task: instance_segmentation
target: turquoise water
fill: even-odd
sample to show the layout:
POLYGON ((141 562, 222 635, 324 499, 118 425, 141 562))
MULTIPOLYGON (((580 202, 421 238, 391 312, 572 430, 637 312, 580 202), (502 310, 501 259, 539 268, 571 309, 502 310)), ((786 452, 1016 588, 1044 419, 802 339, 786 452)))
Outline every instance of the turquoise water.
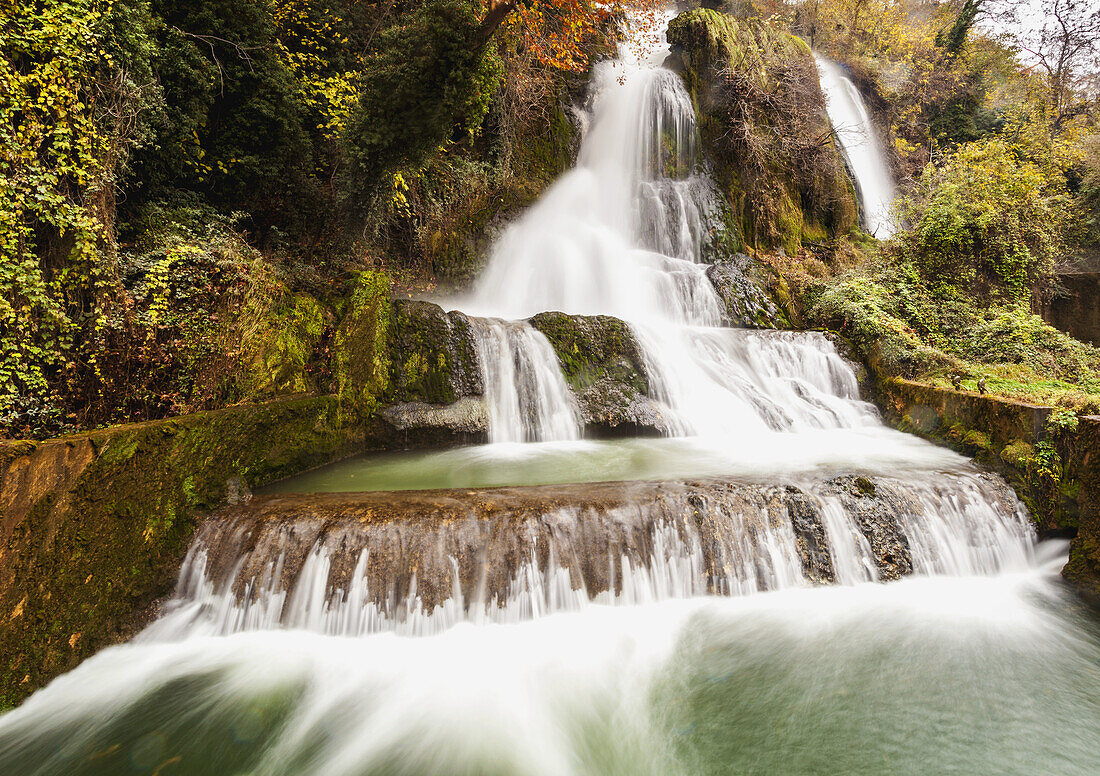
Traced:
POLYGON ((484 487, 722 476, 774 481, 787 475, 828 475, 855 472, 883 475, 954 469, 967 465, 965 459, 945 449, 881 426, 756 436, 747 445, 743 439, 693 437, 481 445, 447 450, 376 454, 347 459, 268 486, 264 492, 332 492, 484 487))

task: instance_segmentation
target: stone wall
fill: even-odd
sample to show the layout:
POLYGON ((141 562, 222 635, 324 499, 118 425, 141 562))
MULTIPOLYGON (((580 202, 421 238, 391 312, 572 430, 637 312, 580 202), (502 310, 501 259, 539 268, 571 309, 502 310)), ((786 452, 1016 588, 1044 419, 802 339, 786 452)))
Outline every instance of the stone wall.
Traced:
POLYGON ((40 442, 0 442, 0 708, 13 704, 101 648, 129 637, 145 620, 155 602, 169 592, 199 512, 249 497, 249 489, 364 448, 366 432, 346 424, 336 397, 299 397, 158 421, 126 425, 40 442))
POLYGON ((1003 398, 931 386, 896 378, 880 380, 876 388, 878 402, 888 422, 901 429, 944 443, 999 471, 1009 480, 1030 509, 1040 534, 1072 537, 1069 562, 1062 573, 1091 604, 1100 606, 1100 416, 1081 416, 1066 424, 1056 408, 1032 405, 1003 398))
POLYGON ((1083 419, 1076 436, 1077 456, 1077 468, 1079 472, 1079 490, 1077 495, 1080 517, 1078 532, 1071 545, 1069 562, 1062 573, 1071 582, 1093 606, 1100 608, 1100 417, 1092 416, 1083 419))

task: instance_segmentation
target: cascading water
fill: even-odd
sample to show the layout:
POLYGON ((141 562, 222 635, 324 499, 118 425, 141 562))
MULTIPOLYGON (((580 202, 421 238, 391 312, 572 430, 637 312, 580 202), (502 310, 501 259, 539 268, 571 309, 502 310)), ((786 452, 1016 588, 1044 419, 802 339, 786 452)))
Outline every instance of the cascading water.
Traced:
MULTIPOLYGON (((1005 484, 959 456, 885 428, 860 396, 855 374, 822 334, 722 330, 722 313, 703 264, 715 192, 698 165, 692 105, 676 75, 626 55, 596 67, 598 98, 578 164, 503 236, 474 295, 457 303, 471 313, 494 444, 424 456, 438 480, 410 480, 409 488, 438 485, 470 465, 454 490, 259 497, 210 517, 193 540, 174 597, 134 642, 105 650, 0 718, 0 772, 8 776, 190 775, 367 776, 378 774, 866 774, 980 773, 1077 776, 1100 772, 1100 639, 1069 607, 1053 578, 1065 550, 1061 544, 1037 545, 1025 511, 1005 484), (548 341, 521 318, 546 310, 615 315, 631 323, 643 352, 650 389, 669 411, 673 438, 601 444, 580 440, 576 409, 548 341), (544 467, 528 481, 574 484, 495 489, 502 447, 544 467)), ((391 479, 405 462, 371 464, 391 479)))
POLYGON ((882 240, 889 239, 897 229, 892 209, 896 195, 894 182, 876 131, 859 91, 839 64, 823 57, 815 55, 821 86, 825 96, 827 111, 837 139, 855 179, 859 192, 864 225, 868 233, 882 240))
MULTIPOLYGON (((664 404, 669 432, 720 441, 737 438, 743 451, 746 437, 777 431, 853 427, 876 422, 867 411, 838 402, 794 365, 801 359, 820 365, 819 343, 805 335, 792 335, 781 341, 745 337, 722 326, 722 306, 701 262, 717 214, 715 188, 700 164, 693 106, 680 77, 656 65, 668 52, 663 44, 643 63, 626 57, 596 66, 594 109, 575 167, 504 234, 494 247, 487 268, 470 297, 451 302, 469 313, 519 319, 547 310, 616 316, 631 323, 643 352, 652 395, 664 404)), ((857 175, 882 158, 873 142, 866 148, 844 145, 847 152, 860 158, 857 175)), ((893 199, 881 185, 866 183, 865 203, 876 197, 893 199)), ((527 440, 564 438, 547 429, 520 437, 527 440)), ((887 214, 868 203, 865 210, 881 221, 887 214)))
MULTIPOLYGON (((697 160, 697 133, 691 100, 678 76, 653 64, 620 60, 597 64, 593 78, 594 110, 575 167, 554 184, 532 208, 507 229, 493 249, 488 266, 470 297, 452 302, 468 312, 520 319, 549 309, 576 314, 608 314, 632 322, 714 326, 720 321, 719 302, 699 262, 715 213, 715 192, 697 160)), ((655 51, 657 61, 667 53, 667 46, 655 51)))
POLYGON ((544 336, 525 322, 510 322, 488 319, 472 319, 489 418, 489 442, 497 443, 565 441, 579 439, 580 431, 570 392, 558 367, 554 351, 544 336))

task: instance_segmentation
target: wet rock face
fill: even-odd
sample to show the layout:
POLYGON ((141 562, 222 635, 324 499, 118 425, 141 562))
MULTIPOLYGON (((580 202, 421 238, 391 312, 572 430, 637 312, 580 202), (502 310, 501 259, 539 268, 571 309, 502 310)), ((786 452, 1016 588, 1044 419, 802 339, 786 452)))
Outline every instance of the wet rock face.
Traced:
POLYGON ((664 435, 671 431, 671 427, 665 415, 662 406, 649 397, 614 379, 604 378, 575 395, 582 419, 590 434, 602 437, 664 435))
POLYGON ((781 139, 787 137, 828 137, 830 126, 810 47, 803 40, 768 24, 751 13, 719 12, 703 7, 683 12, 669 24, 666 35, 676 71, 681 74, 699 111, 701 137, 716 178, 731 207, 729 217, 740 244, 797 252, 803 245, 825 241, 830 235, 843 234, 858 223, 857 198, 843 166, 841 157, 830 139, 810 153, 792 152, 781 139))
POLYGON ((707 269, 707 276, 722 302, 724 322, 730 326, 750 328, 777 328, 779 313, 778 308, 764 290, 748 276, 754 260, 744 254, 735 254, 725 261, 714 264, 707 269))
POLYGON ((407 402, 387 406, 381 409, 379 414, 398 430, 407 430, 413 428, 427 426, 436 426, 463 433, 484 433, 487 429, 487 412, 483 401, 477 397, 465 397, 447 405, 434 405, 421 402, 407 402))
POLYGON ((434 404, 448 404, 464 397, 481 395, 483 389, 474 342, 467 317, 459 312, 446 312, 437 305, 425 301, 397 300, 394 305, 390 336, 390 389, 385 398, 392 402, 418 401, 434 404))
POLYGON ((913 495, 888 480, 875 480, 865 477, 840 477, 828 483, 824 492, 838 499, 852 518, 869 545, 881 580, 885 581, 898 579, 912 572, 913 568, 910 545, 898 521, 898 514, 920 514, 924 508, 913 495))
POLYGON ((197 534, 191 557, 201 550, 201 574, 237 606, 250 607, 259 597, 308 589, 321 607, 335 607, 354 586, 387 618, 398 618, 413 605, 426 611, 440 605, 491 608, 522 593, 552 596, 538 605, 552 609, 562 595, 594 596, 604 591, 647 590, 654 595, 742 594, 800 585, 895 579, 919 569, 924 573, 974 573, 995 571, 988 546, 971 538, 1003 531, 1024 543, 1029 535, 1009 490, 996 478, 974 473, 943 475, 954 480, 943 487, 888 478, 846 476, 798 485, 775 486, 721 481, 636 482, 378 493, 261 496, 212 516, 197 534), (968 503, 954 503, 965 490, 968 503))
POLYGON ((819 584, 835 582, 835 576, 825 528, 822 522, 819 509, 803 494, 795 488, 786 488, 785 500, 787 512, 795 537, 797 550, 803 573, 808 581, 819 584))
POLYGON ((648 396, 645 366, 634 335, 627 323, 609 316, 579 316, 546 311, 535 316, 529 322, 548 339, 557 354, 562 371, 574 394, 584 422, 590 433, 603 436, 651 434, 661 434, 667 432, 668 424, 659 405, 648 396))

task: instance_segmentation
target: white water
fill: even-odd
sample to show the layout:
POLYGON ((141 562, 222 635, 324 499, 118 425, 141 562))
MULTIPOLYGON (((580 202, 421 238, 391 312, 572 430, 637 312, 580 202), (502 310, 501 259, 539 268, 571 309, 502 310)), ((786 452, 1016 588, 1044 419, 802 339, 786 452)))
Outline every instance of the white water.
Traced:
POLYGON ((484 386, 484 397, 489 414, 489 441, 494 444, 509 443, 568 441, 580 438, 580 427, 570 391, 558 366, 556 356, 547 338, 527 323, 471 318, 484 386))
POLYGON ((821 86, 825 96, 828 114, 837 139, 855 178, 859 191, 864 226, 867 232, 881 240, 890 238, 897 229, 896 219, 892 210, 896 195, 895 184, 875 129, 859 91, 839 64, 823 57, 815 55, 821 86))
POLYGON ((645 62, 633 62, 625 52, 619 60, 598 63, 593 76, 594 105, 575 168, 561 177, 499 240, 471 298, 452 300, 466 312, 521 319, 549 309, 577 314, 608 314, 633 322, 670 322, 699 325, 717 325, 720 305, 698 262, 714 210, 714 187, 696 163, 696 128, 691 101, 678 75, 654 66, 668 51, 664 44, 645 62))
POLYGON ((1100 769, 1100 709, 1095 702, 1097 643, 1054 609, 1065 604, 1048 580, 1056 570, 1049 565, 994 578, 915 579, 895 584, 787 591, 730 599, 696 598, 622 607, 600 606, 507 625, 458 626, 430 638, 412 639, 386 634, 350 640, 301 631, 264 631, 170 642, 143 642, 107 649, 0 719, 0 770, 8 776, 250 773, 259 776, 372 776, 376 774, 509 774, 533 776, 779 773, 793 776, 964 773, 1088 775, 1100 769))

